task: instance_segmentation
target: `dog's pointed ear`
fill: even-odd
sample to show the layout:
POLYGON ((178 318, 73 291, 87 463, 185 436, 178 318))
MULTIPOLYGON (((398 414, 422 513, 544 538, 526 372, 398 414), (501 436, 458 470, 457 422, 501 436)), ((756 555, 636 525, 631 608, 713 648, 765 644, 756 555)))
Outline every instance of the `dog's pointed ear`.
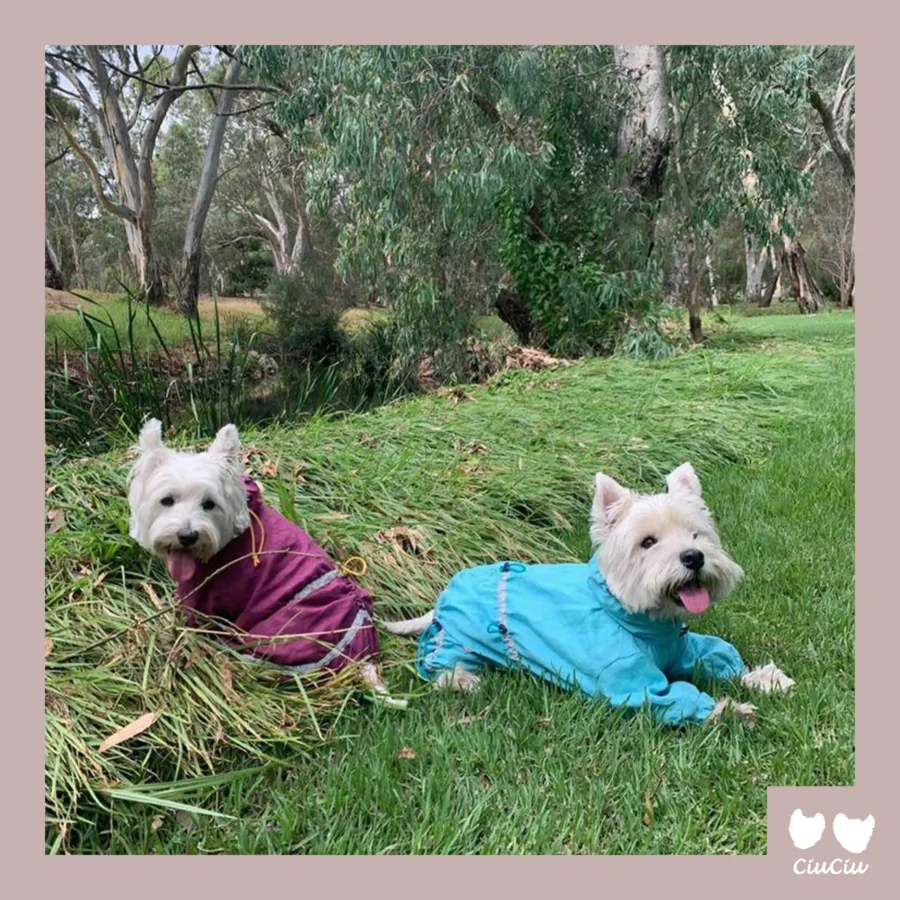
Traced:
POLYGON ((218 455, 225 458, 229 464, 237 467, 240 462, 240 442, 237 427, 233 424, 227 424, 219 430, 208 451, 211 455, 218 455))
POLYGON ((667 482, 668 492, 672 494, 686 494, 698 498, 702 496, 700 480, 690 463, 684 463, 671 472, 667 477, 667 482))
POLYGON ((153 418, 148 420, 142 427, 139 434, 138 445, 138 449, 142 455, 163 448, 161 422, 157 419, 153 418))
POLYGON ((592 503, 590 533, 594 542, 598 543, 605 539, 626 510, 633 496, 632 492, 622 486, 611 477, 602 473, 596 473, 594 481, 594 494, 592 503))

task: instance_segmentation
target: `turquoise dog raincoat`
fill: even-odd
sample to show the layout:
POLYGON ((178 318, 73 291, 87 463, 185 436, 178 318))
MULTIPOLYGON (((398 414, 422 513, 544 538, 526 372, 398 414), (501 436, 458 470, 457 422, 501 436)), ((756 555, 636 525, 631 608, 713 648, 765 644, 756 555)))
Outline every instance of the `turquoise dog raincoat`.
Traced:
POLYGON ((690 633, 684 624, 627 612, 611 593, 597 567, 596 558, 587 564, 528 564, 508 562, 470 568, 455 575, 438 599, 433 621, 419 639, 416 668, 427 681, 458 665, 473 671, 487 664, 510 668, 521 667, 566 689, 578 689, 591 698, 605 698, 612 706, 635 710, 647 704, 656 718, 669 725, 703 722, 715 708, 716 700, 682 678, 725 679, 742 674, 745 665, 736 649, 720 638, 690 633))

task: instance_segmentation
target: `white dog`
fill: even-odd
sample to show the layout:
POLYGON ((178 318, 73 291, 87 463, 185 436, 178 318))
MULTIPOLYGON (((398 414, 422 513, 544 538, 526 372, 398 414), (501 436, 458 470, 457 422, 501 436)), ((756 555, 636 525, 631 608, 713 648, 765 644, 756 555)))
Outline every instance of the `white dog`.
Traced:
POLYGON ((690 633, 687 624, 730 593, 744 572, 725 552, 703 499, 699 480, 690 464, 684 464, 667 476, 668 493, 639 496, 603 473, 596 476, 590 531, 597 552, 589 564, 527 565, 509 562, 468 569, 456 575, 439 598, 435 611, 417 619, 386 626, 396 634, 420 634, 418 667, 421 675, 441 687, 472 691, 479 685, 476 670, 487 664, 525 668, 550 681, 577 688, 592 697, 604 697, 614 706, 634 709, 648 704, 653 714, 669 725, 716 720, 727 708, 752 725, 754 706, 724 698, 715 700, 684 679, 696 675, 707 680, 741 677, 743 684, 766 692, 789 689, 795 683, 772 664, 748 671, 735 648, 718 638, 690 633))
MULTIPOLYGON (((333 672, 360 661, 363 678, 381 695, 388 696, 373 662, 378 650, 370 596, 301 528, 264 503, 259 485, 242 473, 239 435, 234 425, 225 425, 205 452, 196 453, 177 452, 163 445, 160 423, 152 419, 141 430, 129 491, 131 536, 144 548, 165 560, 190 624, 200 621, 227 626, 219 629, 224 639, 254 661, 272 664, 296 672, 333 672)), ((391 705, 405 706, 405 701, 387 699, 391 705)))

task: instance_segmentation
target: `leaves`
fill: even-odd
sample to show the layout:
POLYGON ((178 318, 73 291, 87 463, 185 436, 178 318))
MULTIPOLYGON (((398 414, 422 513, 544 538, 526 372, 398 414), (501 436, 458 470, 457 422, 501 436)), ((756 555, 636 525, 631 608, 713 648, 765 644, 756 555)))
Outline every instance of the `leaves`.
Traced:
POLYGON ((159 717, 160 712, 157 711, 145 714, 134 720, 107 738, 100 744, 99 752, 104 753, 113 747, 131 739, 149 729, 159 717))
POLYGON ((49 523, 47 530, 48 534, 54 534, 58 532, 65 526, 66 520, 65 512, 61 509, 50 509, 47 514, 48 523, 49 523))
POLYGON ((391 528, 377 531, 374 537, 377 542, 414 555, 421 555, 424 551, 423 539, 421 533, 414 528, 403 526, 396 526, 391 528))

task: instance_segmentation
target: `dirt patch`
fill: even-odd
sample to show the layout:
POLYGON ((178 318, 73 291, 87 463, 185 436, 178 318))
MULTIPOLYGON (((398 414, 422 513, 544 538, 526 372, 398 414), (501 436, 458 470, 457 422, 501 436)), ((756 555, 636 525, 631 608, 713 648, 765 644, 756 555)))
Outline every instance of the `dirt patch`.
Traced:
POLYGON ((45 288, 45 309, 52 312, 70 309, 75 309, 80 301, 78 298, 66 292, 48 288, 45 288))
POLYGON ((227 297, 220 297, 215 301, 209 297, 202 296, 199 300, 199 312, 205 318, 214 318, 216 301, 220 313, 226 313, 230 315, 260 315, 264 312, 259 301, 251 298, 227 297))

